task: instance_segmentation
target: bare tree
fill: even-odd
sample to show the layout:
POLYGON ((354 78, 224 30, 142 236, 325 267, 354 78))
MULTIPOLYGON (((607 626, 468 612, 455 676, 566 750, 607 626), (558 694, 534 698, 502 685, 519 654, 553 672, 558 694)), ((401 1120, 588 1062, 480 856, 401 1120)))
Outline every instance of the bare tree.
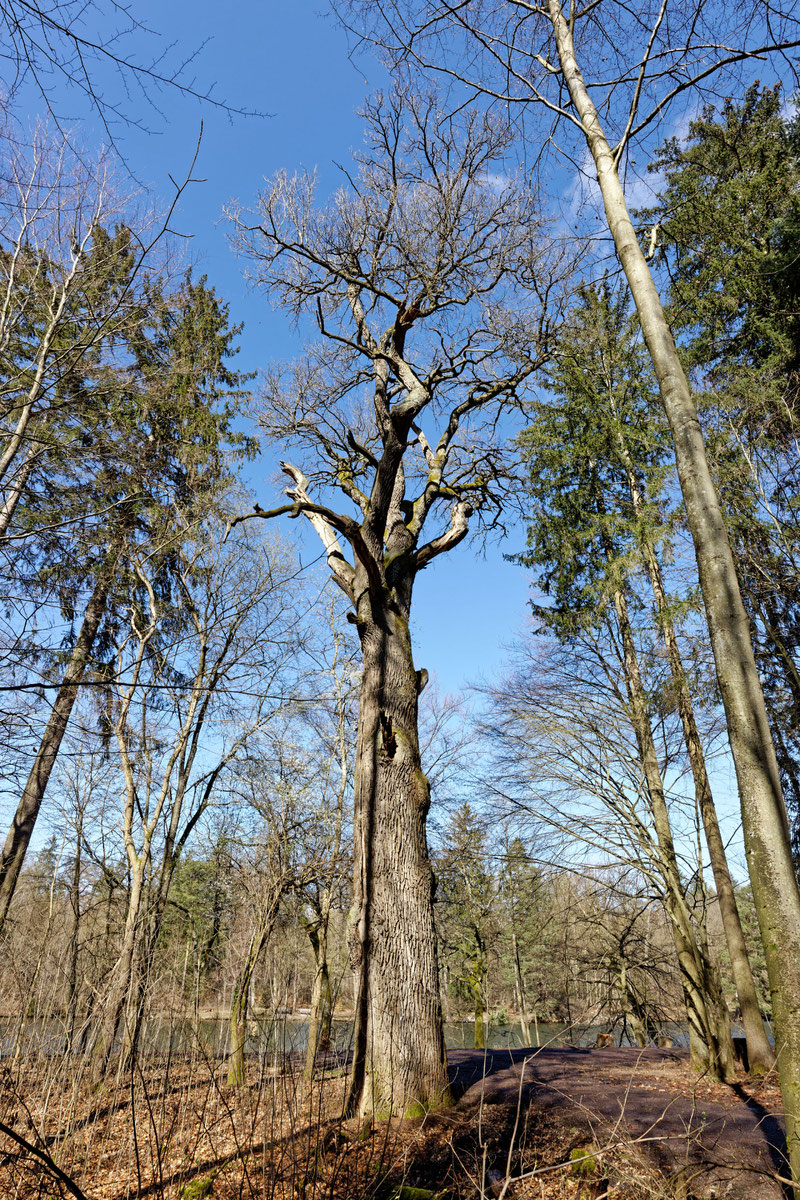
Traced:
POLYGON ((502 412, 519 403, 524 385, 541 360, 546 326, 544 304, 555 279, 539 245, 540 225, 534 194, 504 174, 502 159, 511 139, 505 124, 476 116, 447 119, 433 100, 397 93, 366 108, 366 150, 356 155, 345 184, 326 207, 315 206, 313 177, 279 175, 263 192, 256 215, 237 213, 236 244, 252 265, 253 276, 292 317, 315 316, 321 338, 293 367, 268 377, 260 420, 266 432, 303 455, 303 469, 287 463, 290 503, 257 516, 305 515, 322 540, 333 577, 351 602, 363 658, 354 804, 355 872, 351 956, 360 977, 350 1104, 363 1112, 419 1112, 448 1098, 439 996, 426 831, 430 787, 420 765, 417 700, 428 673, 415 667, 408 621, 417 572, 466 538, 473 512, 487 522, 498 512, 507 478, 502 445, 502 412), (310 494, 314 486, 345 497, 344 511, 310 494), (514 309, 505 303, 513 286, 514 309))
POLYGON ((497 776, 515 781, 515 786, 496 784, 496 791, 559 829, 562 835, 587 843, 595 853, 620 864, 634 864, 662 902, 669 921, 680 972, 693 1061, 696 1069, 727 1079, 734 1069, 729 1017, 716 970, 708 954, 704 909, 693 901, 699 867, 686 868, 678 854, 673 830, 675 803, 670 804, 664 781, 666 769, 674 764, 676 730, 664 731, 661 754, 652 727, 641 667, 624 595, 617 591, 614 598, 619 631, 603 637, 589 630, 560 647, 555 641, 537 656, 529 651, 508 680, 490 692, 494 711, 488 729, 503 761, 497 776))
POLYGON ((132 96, 138 98, 145 111, 162 118, 156 99, 169 88, 232 114, 245 112, 212 95, 213 85, 204 86, 190 73, 201 47, 180 51, 180 58, 173 57, 174 45, 159 44, 158 33, 138 19, 131 7, 108 0, 54 0, 50 5, 40 0, 10 0, 0 8, 4 69, 5 102, 12 101, 22 84, 31 85, 57 124, 65 123, 64 106, 79 96, 99 119, 111 144, 115 144, 119 125, 143 125, 142 115, 131 107, 132 96))
POLYGON ((181 853, 213 799, 221 781, 251 740, 285 706, 286 665, 296 650, 297 595, 287 581, 293 574, 282 547, 239 539, 220 548, 221 530, 212 522, 182 548, 177 579, 178 603, 171 606, 161 595, 157 573, 149 574, 147 560, 133 563, 139 586, 132 592, 128 626, 118 642, 109 719, 118 750, 123 781, 123 837, 130 882, 120 954, 108 983, 104 1014, 98 1034, 93 1071, 96 1081, 102 1077, 112 1052, 123 1013, 127 1007, 126 1049, 134 1049, 141 1023, 148 968, 160 932, 172 878, 181 853))
POLYGON ((585 945, 585 971, 596 992, 597 1019, 604 1019, 613 1027, 619 1024, 621 1036, 644 1048, 663 1035, 665 1023, 679 988, 674 980, 674 942, 663 922, 657 922, 656 937, 652 936, 654 898, 647 879, 632 867, 588 872, 578 899, 579 922, 576 939, 585 945))
POLYGON ((310 942, 314 958, 314 975, 312 987, 305 1070, 306 1081, 311 1081, 317 1056, 330 1050, 334 996, 329 963, 330 922, 336 905, 346 907, 344 878, 351 873, 352 845, 349 800, 351 793, 356 720, 355 715, 356 685, 352 645, 348 646, 335 606, 331 601, 328 613, 330 647, 324 647, 320 656, 322 696, 303 712, 314 743, 309 754, 311 804, 301 850, 307 864, 300 889, 300 921, 310 942))
POLYGON ((240 782, 241 793, 259 818, 252 841, 245 846, 241 835, 236 857, 241 886, 247 898, 246 907, 249 926, 247 945, 238 965, 230 1008, 230 1046, 227 1077, 229 1086, 242 1086, 245 1081, 245 1051, 253 981, 257 966, 276 924, 284 897, 305 886, 314 873, 314 864, 309 861, 299 865, 295 851, 297 845, 302 843, 307 817, 301 814, 302 789, 295 788, 298 773, 288 748, 281 746, 275 758, 274 773, 266 762, 253 763, 240 782))

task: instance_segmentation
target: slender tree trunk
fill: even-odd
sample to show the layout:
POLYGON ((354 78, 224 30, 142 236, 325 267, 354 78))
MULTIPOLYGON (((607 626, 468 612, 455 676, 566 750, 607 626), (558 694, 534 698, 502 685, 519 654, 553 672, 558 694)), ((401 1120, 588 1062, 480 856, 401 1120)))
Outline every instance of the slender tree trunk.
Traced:
POLYGON ((724 930, 747 1043, 750 1073, 762 1074, 771 1068, 775 1061, 762 1018, 726 855, 706 768, 689 689, 673 625, 669 617, 657 564, 651 551, 648 563, 668 654, 673 681, 676 687, 678 706, 700 811, 724 930))
POLYGON ((447 1024, 450 1020, 450 1009, 449 986, 450 979, 449 972, 449 968, 446 962, 444 962, 441 969, 441 986, 440 990, 443 1015, 443 1021, 447 1024))
POLYGON ((735 1070, 729 1017, 714 968, 698 943, 685 902, 656 750, 652 735, 626 601, 623 593, 615 592, 614 599, 623 646, 625 675, 631 706, 631 715, 641 758, 657 838, 660 870, 664 884, 666 909, 669 916, 680 969, 690 1033, 690 1045, 693 1067, 726 1081, 734 1078, 735 1070))
MULTIPOLYGON (((785 737, 797 723, 797 716, 800 712, 800 673, 784 640, 779 631, 779 620, 772 603, 756 596, 751 588, 749 599, 754 610, 760 619, 767 639, 780 661, 783 670, 782 681, 790 696, 790 715, 788 720, 785 712, 778 710, 772 696, 764 694, 786 798, 792 797, 792 850, 796 866, 796 874, 800 879, 800 782, 797 766, 785 737)), ((766 655, 762 648, 762 660, 766 655)))
POLYGON ((327 953, 328 929, 328 915, 323 909, 316 920, 306 922, 306 930, 314 952, 315 966, 315 975, 312 989, 311 1008, 309 1017, 308 1038, 304 1075, 307 1082, 311 1081, 317 1056, 328 1052, 331 1044, 332 1012, 332 994, 327 953))
POLYGON ((475 953, 471 963, 471 970, 469 981, 473 999, 474 1027, 474 1037, 473 1044, 475 1049, 485 1049, 485 1002, 487 975, 485 950, 483 940, 480 935, 477 928, 474 928, 475 946, 475 953))
POLYGON ((36 756, 0 856, 0 931, 4 924, 53 767, 59 751, 106 606, 112 572, 106 564, 90 598, 79 633, 74 646, 36 756))
MULTIPOLYGON (((80 1038, 80 1054, 85 1054, 89 1045, 96 1042, 97 1038, 93 1034, 94 1013, 96 998, 102 987, 106 972, 102 970, 96 973, 94 983, 90 990, 80 1038)), ((104 907, 104 925, 101 946, 101 955, 106 956, 111 945, 112 911, 115 888, 115 884, 111 877, 106 874, 105 883, 108 889, 104 907)))
POLYGON ((24 462, 7 490, 6 496, 0 508, 0 538, 5 538, 28 479, 33 469, 40 451, 38 443, 34 440, 28 449, 24 462))
POLYGON ((765 704, 727 533, 709 469, 695 405, 653 280, 628 213, 614 157, 576 61, 571 33, 558 0, 547 0, 563 76, 595 164, 609 226, 635 302, 673 436, 677 468, 698 565, 699 578, 740 793, 745 847, 771 987, 777 1058, 792 1175, 800 1189, 800 894, 792 860, 789 828, 765 704))
MULTIPOLYGON (((160 936, 170 888, 179 856, 174 852, 174 837, 164 849, 151 901, 147 905, 148 920, 145 935, 138 949, 138 969, 134 972, 136 983, 136 992, 131 1001, 132 1018, 126 1031, 124 1053, 126 1060, 136 1054, 144 1020, 148 984, 151 978, 157 943, 160 936)), ((180 804, 176 803, 173 808, 172 817, 175 823, 180 816, 180 804)))
MULTIPOLYGON (((762 1074, 774 1066, 774 1055, 768 1039, 759 1006, 730 873, 707 772, 702 745, 695 718, 691 695, 673 623, 669 611, 659 563, 651 543, 645 539, 640 546, 650 580, 677 698, 677 703, 707 845, 747 1043, 749 1066, 751 1074, 762 1074)), ((621 447, 635 514, 641 515, 643 500, 636 475, 626 449, 621 447)))
POLYGON ((474 1016, 473 1025, 474 1029, 473 1044, 474 1049, 485 1049, 485 1043, 483 983, 483 974, 477 962, 474 968, 474 973, 470 978, 470 986, 473 998, 473 1012, 474 1016))
MULTIPOLYGON (((282 878, 269 885, 260 914, 234 988, 230 1014, 230 1028, 231 1044, 229 1060, 228 1086, 242 1086, 245 1081, 245 1070, 244 1051, 247 1032, 247 1023, 251 985, 257 962, 267 943, 277 918, 281 899, 290 884, 290 880, 282 878)), ((273 986, 273 1002, 275 1005, 277 989, 273 986)))
POLYGON ((569 933, 571 922, 571 897, 568 892, 566 911, 563 922, 564 933, 562 945, 562 962, 565 996, 565 1004, 570 1044, 574 1044, 572 1007, 571 1000, 571 969, 572 957, 568 943, 569 933))
POLYGON ((192 1032, 194 1045, 199 1045, 200 1039, 200 1020, 199 1016, 200 1006, 200 986, 202 970, 202 959, 196 927, 193 930, 193 972, 192 995, 192 1032))
POLYGON ((470 988, 473 993, 473 1049, 478 1050, 486 1050, 486 1038, 483 1032, 483 990, 481 986, 481 978, 477 975, 470 979, 470 988))
POLYGON ((351 960, 359 976, 354 1037, 354 1061, 348 1100, 350 1110, 380 1118, 390 1115, 416 1115, 449 1102, 432 900, 433 876, 428 855, 425 826, 430 799, 428 782, 421 769, 417 727, 419 682, 413 664, 407 610, 387 599, 382 611, 373 614, 374 599, 364 592, 359 603, 358 622, 363 657, 354 806, 355 863, 353 907, 351 917, 351 960))
POLYGON ((530 1027, 527 1009, 527 999, 520 959, 518 942, 515 930, 512 927, 512 949, 515 983, 518 1001, 518 1009, 523 1045, 530 1046, 531 1042, 530 1027))
POLYGON ((240 1087, 245 1084, 245 1048, 250 987, 256 962, 265 940, 256 931, 252 938, 241 970, 235 985, 231 1004, 230 1019, 230 1049, 227 1081, 229 1086, 240 1087))
POLYGON ((92 1084, 96 1087, 100 1085, 107 1071, 117 1040, 121 1018, 129 995, 134 969, 134 964, 144 889, 146 860, 144 856, 131 868, 131 883, 120 955, 111 975, 98 1036, 92 1054, 92 1084))
POLYGON ((160 930, 161 923, 154 912, 152 902, 143 904, 147 916, 144 935, 138 939, 131 971, 127 1004, 128 1014, 125 1029, 122 1051, 124 1062, 131 1062, 137 1053, 144 1022, 148 989, 151 978, 156 944, 160 930))
POLYGON ((636 1045, 644 1048, 648 1043, 649 1037, 653 1036, 647 1014, 642 1012, 641 1004, 628 978, 626 961, 624 957, 620 960, 617 984, 622 1000, 625 1020, 632 1028, 636 1045))
POLYGON ((83 811, 79 810, 76 828, 76 841, 70 889, 70 901, 72 916, 67 954, 67 980, 66 1031, 65 1042, 67 1052, 71 1052, 74 1046, 75 1030, 77 1022, 79 941, 81 917, 80 894, 81 871, 82 865, 81 856, 83 821, 83 811))

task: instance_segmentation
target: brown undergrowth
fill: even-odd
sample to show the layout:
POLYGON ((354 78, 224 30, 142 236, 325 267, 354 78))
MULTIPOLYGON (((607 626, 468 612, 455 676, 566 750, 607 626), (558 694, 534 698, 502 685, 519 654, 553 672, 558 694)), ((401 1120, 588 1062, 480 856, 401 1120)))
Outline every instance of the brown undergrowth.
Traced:
MULTIPOLYGON (((428 1200, 432 1197, 564 1200, 645 1200, 696 1195, 690 1176, 661 1171, 650 1150, 659 1130, 642 1139, 625 1135, 623 1122, 603 1124, 568 1101, 542 1108, 530 1094, 491 1103, 473 1086, 453 1108, 418 1120, 399 1120, 375 1125, 342 1120, 344 1081, 341 1071, 322 1072, 308 1088, 296 1063, 249 1059, 245 1087, 228 1088, 226 1064, 217 1059, 194 1057, 190 1059, 153 1059, 92 1095, 78 1063, 0 1064, 0 1195, 5 1200, 50 1200, 71 1195, 76 1200, 199 1200, 206 1195, 221 1200, 428 1200)), ((720 1090, 696 1080, 681 1062, 637 1065, 625 1092, 630 1101, 632 1087, 663 1092, 665 1110, 672 1102, 709 1104, 713 1097, 735 1106, 752 1102, 751 1090, 761 1102, 772 1104, 771 1083, 720 1090)), ((621 1067, 608 1065, 609 1087, 621 1067)), ((602 1073, 602 1054, 592 1061, 602 1073)))

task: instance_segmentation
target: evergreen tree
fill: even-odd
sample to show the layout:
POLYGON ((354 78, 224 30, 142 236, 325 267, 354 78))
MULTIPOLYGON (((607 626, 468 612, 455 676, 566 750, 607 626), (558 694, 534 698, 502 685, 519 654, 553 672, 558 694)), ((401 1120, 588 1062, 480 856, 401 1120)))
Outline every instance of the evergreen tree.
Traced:
POLYGON ((656 206, 639 214, 656 232, 659 262, 668 277, 671 318, 697 394, 710 459, 723 504, 765 694, 785 795, 792 819, 795 855, 800 854, 800 529, 798 522, 798 366, 800 362, 800 289, 797 265, 800 241, 800 123, 784 116, 782 92, 753 84, 741 101, 727 100, 719 111, 708 107, 690 126, 686 139, 671 138, 663 145, 651 167, 665 178, 656 206))
MULTIPOLYGON (((668 642, 674 687, 681 689, 681 712, 707 831, 719 835, 700 745, 656 553, 665 533, 660 504, 667 459, 665 430, 653 404, 654 382, 646 364, 635 318, 627 317, 625 296, 603 287, 584 290, 562 339, 558 363, 550 373, 549 389, 557 399, 536 405, 535 421, 519 438, 530 469, 530 489, 535 517, 529 531, 529 551, 519 559, 539 569, 539 584, 553 598, 550 607, 538 606, 539 619, 565 641, 586 629, 605 630, 609 670, 619 670, 625 682, 628 715, 638 745, 655 835, 654 850, 681 970, 695 1066, 727 1077, 733 1066, 728 1018, 718 979, 706 952, 704 931, 696 929, 677 860, 661 767, 653 738, 654 696, 648 692, 632 615, 641 603, 632 584, 633 573, 645 565, 650 573, 663 634, 668 642)), ((753 1038, 760 1037, 763 1066, 768 1066, 770 1053, 750 979, 753 1038)), ((726 876, 733 920, 738 924, 721 838, 717 837, 715 863, 726 876)), ((740 929, 738 948, 747 961, 740 929)))
MULTIPOLYGON (((188 274, 176 289, 157 274, 144 278, 140 303, 125 324, 92 341, 90 351, 57 386, 55 404, 40 416, 30 436, 37 449, 34 466, 12 480, 13 515, 20 548, 12 565, 25 568, 27 587, 38 602, 55 599, 66 622, 81 621, 59 648, 23 645, 39 657, 41 676, 55 691, 52 707, 0 859, 0 928, 4 921, 54 763, 86 670, 100 686, 113 670, 112 648, 118 628, 130 619, 130 596, 137 588, 136 559, 142 554, 163 568, 151 574, 167 601, 180 541, 230 476, 228 452, 247 453, 252 447, 230 428, 233 401, 241 398, 245 377, 227 367, 239 329, 230 326, 226 307, 202 279, 195 283, 188 274)), ((88 276, 97 287, 121 287, 119 276, 133 271, 129 230, 120 227, 112 238, 103 230, 95 230, 93 249, 101 266, 88 276)))
POLYGON ((523 1046, 533 1045, 530 1028, 530 1002, 534 1000, 533 1016, 537 1029, 535 1044, 539 1045, 538 1028, 538 1007, 543 973, 544 931, 552 915, 547 912, 548 889, 540 871, 530 860, 528 848, 522 838, 516 836, 506 841, 503 852, 498 891, 498 898, 505 916, 505 930, 509 942, 516 1006, 519 1017, 523 1046), (532 997, 530 989, 536 966, 536 994, 532 997))
POLYGON ((446 829, 443 849, 436 863, 437 887, 436 899, 439 937, 457 994, 470 1002, 474 1016, 474 1048, 485 1047, 486 995, 490 947, 496 931, 496 914, 497 882, 489 866, 486 824, 467 802, 454 812, 446 829))

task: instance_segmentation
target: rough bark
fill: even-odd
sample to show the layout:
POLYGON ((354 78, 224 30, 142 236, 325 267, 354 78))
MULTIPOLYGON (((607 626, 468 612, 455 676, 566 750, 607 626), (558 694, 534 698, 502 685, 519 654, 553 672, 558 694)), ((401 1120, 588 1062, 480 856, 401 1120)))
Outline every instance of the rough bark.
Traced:
POLYGON ((107 563, 96 583, 90 599, 36 756, 0 856, 0 931, 4 925, 51 774, 54 767, 105 610, 113 571, 107 563))
POLYGON ((318 371, 316 346, 292 375, 268 388, 262 421, 266 430, 311 455, 309 465, 326 496, 347 498, 343 512, 311 499, 302 470, 283 464, 296 486, 286 490, 292 505, 250 513, 266 520, 284 513, 307 518, 322 540, 332 576, 350 600, 362 647, 361 706, 355 771, 354 821, 355 863, 350 952, 357 982, 354 1056, 348 1108, 363 1113, 410 1113, 447 1102, 449 1096, 437 978, 431 873, 425 831, 430 788, 420 766, 417 724, 417 679, 407 624, 416 573, 464 540, 474 511, 485 507, 488 522, 509 482, 500 444, 503 410, 519 404, 523 385, 542 362, 551 322, 541 303, 556 287, 561 265, 544 259, 538 240, 539 214, 531 188, 486 189, 486 170, 508 148, 508 132, 492 121, 463 123, 402 88, 367 105, 367 152, 358 155, 347 186, 318 219, 308 182, 278 177, 260 197, 258 223, 237 216, 238 242, 255 263, 259 282, 281 294, 280 304, 294 315, 306 309, 335 348, 336 371, 318 371), (370 402, 352 406, 369 373, 370 402), (403 466, 407 453, 413 487, 407 495, 403 466), (428 517, 435 530, 422 541, 428 517))
POLYGON ((416 1115, 448 1101, 447 1078, 432 901, 433 875, 429 860, 425 824, 430 800, 428 782, 421 768, 417 726, 419 685, 412 654, 407 610, 387 595, 380 609, 366 591, 359 606, 358 621, 363 657, 355 794, 355 886, 351 946, 353 965, 360 977, 356 1020, 351 1103, 363 1116, 416 1115))
POLYGON ((615 159, 578 66, 569 27, 558 0, 547 0, 561 70, 595 165, 610 231, 632 293, 673 436, 678 474, 697 560, 700 583, 741 799, 745 847, 771 988, 778 1068, 787 1129, 787 1143, 793 1178, 800 1184, 800 896, 792 862, 788 820, 761 686, 727 533, 711 476, 695 405, 651 274, 628 213, 615 159))

